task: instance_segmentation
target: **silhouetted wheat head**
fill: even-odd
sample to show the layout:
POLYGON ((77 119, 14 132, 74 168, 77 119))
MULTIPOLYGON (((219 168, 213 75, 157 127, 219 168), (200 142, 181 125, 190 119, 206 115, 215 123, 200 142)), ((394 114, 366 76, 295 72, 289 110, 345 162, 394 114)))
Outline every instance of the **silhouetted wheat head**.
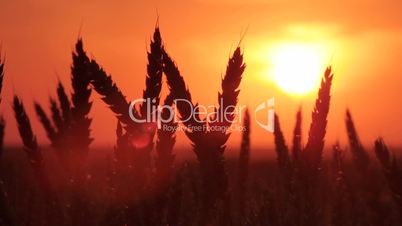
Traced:
POLYGON ((356 130, 350 111, 347 108, 345 116, 345 120, 348 138, 349 140, 349 144, 351 149, 352 157, 358 169, 363 171, 367 170, 370 160, 367 152, 361 143, 356 130))
POLYGON ((365 205, 367 209, 366 211, 371 211, 371 221, 377 225, 381 224, 386 212, 384 208, 384 204, 379 198, 381 195, 382 186, 378 183, 373 182, 373 180, 366 177, 366 176, 375 172, 374 168, 370 167, 370 160, 369 156, 367 152, 361 143, 351 115, 349 110, 346 110, 345 119, 347 133, 353 162, 354 168, 356 175, 353 181, 349 182, 359 190, 359 195, 361 199, 365 205))
POLYGON ((318 92, 318 96, 316 100, 314 109, 312 113, 312 119, 308 136, 308 140, 305 148, 303 152, 303 160, 304 164, 307 164, 306 167, 312 170, 317 170, 322 160, 322 154, 324 146, 324 140, 326 132, 327 120, 327 116, 329 111, 330 103, 330 92, 332 83, 333 75, 330 66, 326 70, 322 79, 320 88, 318 92))
POLYGON ((377 158, 382 166, 384 175, 392 192, 395 201, 398 205, 400 210, 400 214, 402 214, 402 168, 400 164, 395 156, 391 156, 391 154, 387 147, 382 138, 377 138, 374 143, 374 147, 377 158))
MULTIPOLYGON (((226 193, 227 185, 227 179, 224 166, 224 160, 223 155, 226 142, 230 135, 226 130, 220 131, 194 131, 190 129, 185 132, 193 144, 193 148, 199 162, 203 183, 204 193, 201 218, 201 224, 206 223, 209 214, 218 199, 222 199, 226 193)), ((239 47, 234 52, 228 63, 225 75, 222 81, 222 92, 218 94, 220 106, 216 111, 211 124, 204 121, 200 122, 198 117, 192 114, 192 109, 196 109, 196 105, 190 106, 186 103, 177 102, 177 107, 181 118, 191 120, 185 120, 184 124, 189 128, 191 126, 230 126, 234 117, 234 112, 228 112, 228 106, 235 106, 237 103, 237 98, 239 93, 238 89, 245 67, 243 60, 243 56, 239 47), (220 113, 226 110, 228 118, 220 118, 220 113)), ((167 82, 171 93, 177 99, 184 99, 192 103, 191 95, 185 84, 184 80, 175 64, 165 50, 163 54, 164 66, 164 71, 167 78, 167 82)))
MULTIPOLYGON (((57 156, 62 164, 70 175, 75 174, 70 170, 76 170, 80 171, 77 166, 81 166, 84 160, 83 156, 78 157, 73 154, 80 153, 82 146, 78 147, 81 144, 80 140, 85 139, 84 132, 85 128, 73 128, 73 125, 76 126, 75 119, 73 116, 73 110, 75 107, 71 103, 62 83, 59 80, 57 87, 57 100, 51 97, 50 98, 50 106, 51 116, 49 117, 41 105, 37 102, 34 103, 36 114, 45 131, 47 136, 51 143, 51 145, 55 151, 57 156)), ((77 100, 76 93, 73 96, 73 101, 77 100)))
MULTIPOLYGON (((139 110, 142 118, 144 119, 149 117, 149 110, 147 110, 148 106, 152 106, 152 109, 159 105, 162 82, 163 65, 162 58, 162 40, 159 28, 160 27, 156 26, 150 45, 150 52, 147 53, 148 64, 147 65, 147 73, 145 85, 145 89, 143 92, 143 99, 148 102, 141 105, 139 110)), ((140 160, 136 163, 143 163, 139 166, 139 170, 146 169, 150 170, 151 168, 152 160, 151 153, 154 147, 154 136, 157 130, 157 122, 147 122, 138 126, 138 132, 140 136, 143 135, 142 139, 146 139, 146 145, 142 147, 137 147, 134 157, 140 160)), ((136 143, 136 137, 135 133, 131 138, 136 143)))
MULTIPOLYGON (((100 67, 96 61, 92 59, 89 64, 89 71, 91 75, 91 83, 94 88, 102 97, 102 99, 116 115, 116 116, 123 125, 129 136, 134 136, 141 132, 141 128, 139 124, 132 121, 129 116, 128 112, 129 108, 129 104, 125 97, 109 75, 100 67)), ((146 98, 155 99, 157 105, 159 98, 161 86, 161 49, 161 40, 159 28, 155 28, 154 39, 151 43, 151 51, 148 55, 148 61, 149 59, 147 70, 148 74, 146 80, 146 88, 143 93, 144 100, 146 98)), ((137 118, 142 115, 134 109, 133 109, 132 114, 137 118)), ((145 111, 146 105, 142 105, 140 111, 145 111)), ((152 136, 149 142, 152 143, 152 136)), ((156 127, 152 129, 155 131, 156 127)))
POLYGON ((30 120, 20 99, 15 95, 13 102, 13 107, 15 118, 17 122, 19 134, 24 146, 24 150, 27 155, 28 159, 33 170, 35 182, 39 185, 40 191, 45 199, 46 213, 46 217, 45 221, 49 221, 47 224, 51 225, 60 220, 61 219, 55 219, 60 215, 57 215, 59 208, 58 201, 56 195, 52 186, 49 181, 47 173, 43 166, 43 162, 42 153, 39 147, 37 142, 36 137, 33 132, 31 127, 30 120))
POLYGON ((26 153, 31 164, 34 168, 39 167, 42 163, 42 155, 37 142, 36 137, 33 133, 31 126, 30 121, 22 103, 18 97, 14 95, 13 107, 16 121, 17 121, 19 133, 25 148, 24 149, 26 153))
POLYGON ((308 135, 308 140, 306 145, 301 153, 296 178, 296 185, 298 189, 296 195, 296 199, 299 209, 306 210, 298 214, 298 218, 299 224, 306 225, 320 225, 322 217, 321 199, 323 195, 322 191, 319 187, 322 174, 318 173, 321 172, 321 167, 325 136, 326 132, 327 120, 330 104, 330 93, 333 76, 330 66, 325 71, 324 75, 322 79, 318 94, 312 114, 312 119, 308 135))
POLYGON ((44 110, 39 103, 36 102, 34 103, 35 111, 40 121, 46 132, 46 134, 48 138, 51 142, 51 145, 56 148, 57 146, 56 142, 57 132, 53 126, 52 123, 44 110))
POLYGON ((162 83, 162 41, 159 29, 160 28, 156 27, 150 46, 150 52, 147 53, 148 59, 146 85, 143 95, 144 101, 152 101, 140 105, 139 110, 132 108, 124 95, 113 81, 111 76, 104 71, 94 59, 89 60, 88 69, 91 79, 90 83, 95 91, 100 95, 102 99, 109 107, 116 116, 118 120, 117 135, 117 143, 114 149, 114 153, 116 162, 116 176, 122 178, 126 176, 136 179, 127 181, 122 180, 121 183, 116 185, 116 192, 121 200, 128 205, 128 209, 123 212, 131 212, 127 215, 130 222, 139 222, 138 216, 134 216, 133 212, 138 213, 138 203, 128 203, 134 199, 144 199, 150 191, 151 182, 152 162, 151 153, 154 147, 153 139, 158 125, 154 122, 149 122, 141 123, 134 121, 130 118, 129 109, 135 118, 140 119, 149 119, 150 115, 147 115, 147 105, 155 107, 159 105, 160 94, 162 83))
POLYGON ((277 157, 277 159, 278 165, 281 170, 283 174, 283 176, 290 176, 288 175, 290 168, 290 164, 289 153, 288 148, 281 129, 280 126, 279 117, 275 113, 274 120, 274 134, 277 157))
POLYGON ((55 126, 58 132, 63 130, 63 121, 61 113, 56 100, 50 97, 49 100, 51 112, 51 117, 55 126))
POLYGON ((237 105, 238 97, 240 91, 239 86, 246 66, 243 61, 243 56, 239 46, 238 46, 229 60, 226 70, 226 72, 221 82, 222 92, 218 93, 219 106, 214 115, 211 122, 208 123, 210 127, 218 126, 217 127, 226 128, 222 131, 216 130, 207 130, 204 137, 195 137, 195 146, 195 150, 201 165, 201 170, 206 170, 205 175, 210 178, 214 176, 218 178, 221 177, 221 181, 217 184, 216 191, 220 188, 223 195, 226 191, 227 187, 227 179, 225 174, 223 154, 225 149, 225 145, 230 135, 229 128, 236 116, 233 107, 237 105), (218 176, 221 172, 222 176, 218 176))
MULTIPOLYGON (((162 86, 163 63, 162 60, 162 41, 160 31, 158 27, 156 27, 153 35, 153 39, 150 44, 150 52, 147 53, 148 63, 147 67, 146 86, 145 90, 143 92, 143 98, 152 100, 151 106, 158 106, 160 99, 160 94, 162 86)), ((147 104, 142 104, 140 108, 140 112, 142 117, 146 117, 147 111, 147 104)))
MULTIPOLYGON (((192 109, 196 108, 192 102, 192 98, 190 92, 186 86, 184 79, 181 75, 179 69, 171 58, 166 51, 163 51, 163 59, 164 65, 163 69, 167 79, 167 83, 169 87, 169 90, 172 96, 176 99, 183 99, 187 101, 193 105, 191 106, 181 101, 175 103, 179 111, 180 115, 179 114, 180 119, 190 119, 188 120, 182 120, 186 127, 195 126, 201 126, 205 123, 200 123, 199 120, 194 120, 192 116, 192 109)), ((187 136, 191 136, 190 132, 187 136)), ((198 115, 194 116, 197 117, 198 115)))
POLYGON ((93 140, 90 136, 90 127, 92 119, 88 117, 92 104, 90 100, 91 92, 91 88, 89 87, 91 79, 90 74, 88 70, 88 66, 90 61, 83 49, 83 42, 79 38, 75 46, 75 51, 72 55, 73 63, 71 67, 71 80, 72 84, 73 92, 71 96, 72 103, 71 116, 72 117, 71 130, 75 132, 71 134, 74 141, 74 151, 79 153, 85 157, 89 150, 89 146, 93 140))
MULTIPOLYGON (((89 70, 91 74, 91 84, 97 93, 102 96, 101 100, 102 99, 116 115, 116 116, 120 121, 122 123, 126 126, 132 125, 132 122, 128 114, 129 104, 125 97, 117 86, 113 81, 110 75, 109 75, 100 67, 96 61, 92 59, 89 65, 89 70)), ((135 111, 135 115, 138 116, 138 115, 135 111)))
POLYGON ((57 87, 57 94, 60 105, 61 113, 62 113, 63 127, 64 131, 67 133, 68 131, 71 118, 71 104, 67 94, 66 93, 65 89, 60 80, 57 87))

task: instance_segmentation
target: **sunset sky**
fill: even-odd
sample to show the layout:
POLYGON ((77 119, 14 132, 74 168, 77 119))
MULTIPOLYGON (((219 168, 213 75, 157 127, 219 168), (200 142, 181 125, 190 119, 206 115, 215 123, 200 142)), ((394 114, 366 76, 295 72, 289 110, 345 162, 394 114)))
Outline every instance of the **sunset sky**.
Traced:
MULTIPOLYGON (((20 143, 11 107, 12 94, 21 96, 30 115, 33 127, 41 143, 48 142, 33 110, 33 100, 48 104, 49 95, 55 96, 55 88, 58 78, 71 90, 70 78, 71 52, 79 34, 83 37, 85 50, 108 71, 129 100, 141 97, 146 73, 146 53, 158 14, 162 37, 169 52, 175 60, 187 82, 194 101, 207 105, 217 103, 217 93, 220 89, 220 81, 231 53, 242 39, 241 45, 247 66, 241 86, 240 105, 248 105, 252 113, 257 105, 270 98, 275 97, 275 109, 280 118, 286 138, 290 143, 297 109, 302 105, 304 142, 307 135, 313 106, 317 91, 316 85, 311 92, 302 95, 288 92, 278 83, 275 71, 287 56, 284 51, 312 50, 316 55, 310 57, 300 54, 301 65, 317 62, 316 70, 323 71, 328 64, 332 65, 335 74, 332 95, 326 147, 339 139, 346 146, 346 135, 344 123, 345 108, 350 108, 363 143, 371 146, 376 136, 381 136, 392 146, 401 146, 402 129, 402 0, 317 1, 263 0, 182 0, 160 1, 52 0, 0 0, 0 36, 2 56, 6 58, 5 77, 0 111, 5 117, 7 124, 5 142, 10 145, 20 143)), ((93 95, 92 126, 94 145, 114 146, 116 119, 94 91, 93 95)), ((273 135, 264 130, 254 123, 251 137, 253 147, 273 147, 273 135)), ((234 132, 228 146, 238 147, 240 134, 234 132)), ((181 132, 178 136, 178 145, 188 146, 189 142, 181 132)), ((289 67, 294 67, 297 73, 297 58, 289 61, 289 67)))

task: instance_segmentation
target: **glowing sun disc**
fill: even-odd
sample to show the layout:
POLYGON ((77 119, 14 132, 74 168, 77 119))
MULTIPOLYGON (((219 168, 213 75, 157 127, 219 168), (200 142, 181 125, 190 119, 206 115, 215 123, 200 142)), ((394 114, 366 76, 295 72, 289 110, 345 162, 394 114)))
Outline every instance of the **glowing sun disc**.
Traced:
POLYGON ((306 44, 283 44, 275 47, 270 53, 269 59, 270 57, 271 68, 270 72, 275 82, 281 89, 290 94, 301 95, 306 94, 316 89, 320 83, 321 76, 325 65, 326 58, 323 50, 317 46, 306 44))

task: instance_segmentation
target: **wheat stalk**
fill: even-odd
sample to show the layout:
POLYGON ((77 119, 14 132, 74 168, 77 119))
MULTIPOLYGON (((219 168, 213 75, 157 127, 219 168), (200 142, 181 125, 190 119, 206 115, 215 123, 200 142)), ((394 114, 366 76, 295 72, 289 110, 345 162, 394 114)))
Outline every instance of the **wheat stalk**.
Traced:
MULTIPOLYGON (((344 152, 340 147, 339 142, 336 142, 334 146, 333 144, 332 163, 332 167, 334 171, 337 175, 341 177, 343 173, 344 157, 344 152)), ((340 177, 339 179, 341 179, 340 177)))
POLYGON ((331 184, 333 187, 331 188, 332 190, 331 204, 332 206, 331 216, 333 225, 344 225, 346 221, 350 221, 350 219, 353 214, 354 213, 348 210, 346 205, 349 204, 353 196, 350 191, 350 187, 348 182, 345 177, 344 157, 344 150, 341 149, 339 142, 336 142, 332 147, 332 160, 331 158, 332 176, 331 174, 333 180, 331 184))
POLYGON ((238 170, 237 186, 238 192, 238 202, 237 202, 239 214, 239 218, 242 223, 245 219, 246 205, 247 192, 247 186, 249 177, 250 159, 250 135, 251 131, 250 124, 250 115, 248 109, 246 109, 243 121, 243 126, 241 146, 239 155, 238 170))
POLYGON ((292 156, 294 161, 296 162, 299 160, 300 154, 302 150, 302 112, 301 107, 300 107, 296 115, 296 121, 295 126, 293 132, 293 137, 292 156))
MULTIPOLYGON (((3 60, 0 59, 0 95, 2 90, 3 85, 4 73, 4 64, 3 60)), ((1 97, 0 100, 1 102, 1 97)))
MULTIPOLYGON (((227 177, 225 171, 223 154, 225 149, 224 145, 231 134, 226 131, 196 131, 186 130, 186 134, 193 144, 193 148, 199 162, 204 190, 204 194, 200 220, 199 224, 204 225, 208 220, 211 210, 215 205, 217 200, 224 198, 227 188, 227 177)), ((237 97, 239 93, 238 89, 245 67, 243 60, 243 56, 238 46, 229 60, 224 78, 222 80, 222 92, 217 94, 221 99, 219 108, 215 111, 214 122, 209 126, 230 126, 235 115, 231 112, 226 115, 230 118, 228 120, 220 118, 221 112, 227 110, 227 106, 235 106, 237 103, 237 97)), ((165 50, 163 53, 164 69, 170 91, 175 99, 184 99, 188 102, 192 104, 191 95, 185 84, 184 80, 175 64, 165 50)), ((204 126, 206 122, 200 122, 198 118, 192 114, 192 110, 196 105, 189 106, 181 101, 176 104, 181 118, 191 119, 184 122, 185 126, 204 126)))
MULTIPOLYGON (((0 161, 2 156, 3 151, 4 137, 5 121, 3 117, 4 116, 0 116, 0 161)), ((4 74, 4 64, 2 60, 0 58, 0 104, 1 102, 1 93, 3 84, 4 74)))
MULTIPOLYGON (((172 120, 168 122, 161 123, 160 128, 157 132, 156 152, 155 163, 155 170, 156 186, 164 188, 171 182, 173 170, 173 164, 175 157, 173 153, 173 148, 175 144, 176 140, 176 136, 175 136, 177 124, 174 119, 174 115, 169 115, 172 113, 169 109, 165 107, 161 112, 161 116, 165 119, 172 116, 172 120), (168 129, 172 128, 172 130, 168 129)), ((174 100, 172 95, 168 95, 165 99, 164 106, 172 106, 174 100)))
POLYGON ((180 225, 181 215, 181 211, 186 211, 183 206, 182 204, 183 194, 184 193, 183 189, 183 185, 182 185, 184 177, 182 172, 179 172, 176 177, 176 179, 174 183, 170 192, 170 197, 167 208, 167 214, 166 221, 167 225, 173 225, 171 226, 180 225))
POLYGON ((4 146, 4 142, 5 126, 6 124, 3 116, 1 114, 0 117, 0 161, 2 156, 4 146))

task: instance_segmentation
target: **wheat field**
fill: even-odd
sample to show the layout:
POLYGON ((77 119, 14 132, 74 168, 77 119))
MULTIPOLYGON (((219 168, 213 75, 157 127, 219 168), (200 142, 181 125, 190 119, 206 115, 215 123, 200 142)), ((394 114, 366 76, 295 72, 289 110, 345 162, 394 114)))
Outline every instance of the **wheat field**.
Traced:
MULTIPOLYGON (((349 145, 346 150, 340 143, 331 144, 325 143, 327 116, 331 109, 331 88, 336 77, 329 66, 323 74, 309 128, 302 128, 301 109, 295 113, 296 120, 292 140, 287 140, 281 129, 280 115, 275 115, 274 131, 276 160, 251 161, 250 157, 255 150, 250 147, 252 130, 250 109, 244 114, 242 137, 237 150, 238 158, 225 158, 226 145, 231 133, 227 131, 186 131, 185 134, 192 146, 192 150, 182 150, 194 153, 195 161, 177 161, 176 156, 179 149, 175 147, 176 132, 161 129, 153 123, 134 122, 129 114, 130 103, 113 79, 93 57, 89 57, 80 37, 76 43, 72 56, 71 79, 71 94, 60 81, 57 86, 57 96, 49 98, 49 103, 34 102, 36 115, 28 115, 22 97, 14 96, 12 106, 23 148, 3 148, 5 120, 0 119, 0 225, 59 226, 63 225, 148 226, 232 225, 236 226, 281 225, 332 225, 336 226, 359 225, 402 225, 402 167, 400 159, 381 137, 372 142, 372 147, 365 147, 361 142, 350 109, 345 110, 345 122, 349 145), (113 150, 101 150, 110 153, 106 158, 93 157, 98 150, 90 147, 92 142, 90 114, 93 98, 99 98, 116 116, 116 140, 113 150), (31 120, 39 120, 50 142, 50 147, 40 145, 31 126, 31 120), (303 129, 308 131, 308 141, 303 145, 301 139, 303 129), (330 153, 331 158, 323 158, 323 152, 330 153)), ((152 105, 173 106, 175 99, 183 99, 195 107, 190 91, 175 61, 164 45, 159 27, 156 27, 147 54, 148 63, 143 98, 153 99, 152 105), (166 78, 169 95, 161 99, 162 78, 166 78)), ((236 105, 238 101, 239 89, 246 66, 241 48, 237 46, 229 58, 225 72, 221 79, 221 89, 217 94, 222 100, 214 112, 217 119, 227 106, 236 105)), ((184 121, 184 126, 230 126, 235 114, 232 110, 228 119, 222 119, 212 122, 194 119, 184 121)), ((177 103, 178 118, 190 118, 191 112, 187 105, 177 103)), ((145 118, 147 111, 145 104, 130 112, 138 118, 145 118)), ((7 65, 3 60, 0 65, 0 91, 4 75, 3 70, 7 65)), ((175 120, 161 122, 168 126, 178 126, 175 120)), ((168 115, 169 111, 162 111, 162 115, 168 115)))

